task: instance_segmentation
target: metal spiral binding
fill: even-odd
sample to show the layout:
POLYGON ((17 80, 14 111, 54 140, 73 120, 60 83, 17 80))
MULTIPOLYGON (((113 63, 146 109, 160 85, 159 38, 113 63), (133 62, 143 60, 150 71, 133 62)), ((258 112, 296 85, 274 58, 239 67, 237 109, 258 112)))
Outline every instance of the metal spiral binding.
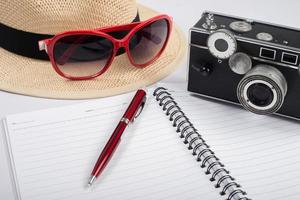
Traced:
POLYGON ((205 175, 211 175, 210 182, 216 182, 215 188, 221 188, 220 195, 224 196, 227 195, 226 200, 251 200, 246 196, 246 192, 241 189, 241 187, 230 174, 230 172, 223 167, 225 167, 215 155, 206 142, 199 133, 197 129, 193 125, 178 105, 167 89, 162 87, 158 87, 153 93, 153 97, 154 95, 157 102, 158 101, 163 110, 169 118, 169 120, 173 122, 173 126, 176 127, 176 132, 180 133, 180 138, 182 138, 184 143, 188 145, 188 149, 192 151, 192 155, 196 157, 196 159, 200 164, 201 168, 206 168, 205 175))

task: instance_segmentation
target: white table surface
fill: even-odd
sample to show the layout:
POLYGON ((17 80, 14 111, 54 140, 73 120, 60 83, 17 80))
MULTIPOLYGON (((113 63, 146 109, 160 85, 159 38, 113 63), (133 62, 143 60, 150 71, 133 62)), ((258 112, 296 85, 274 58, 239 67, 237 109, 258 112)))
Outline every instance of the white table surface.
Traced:
MULTIPOLYGON (((267 0, 251 0, 246 1, 238 0, 184 0, 139 0, 139 2, 161 12, 169 14, 173 16, 175 21, 184 31, 187 37, 188 33, 188 29, 194 25, 201 16, 201 13, 206 10, 214 11, 232 15, 241 16, 249 18, 262 20, 278 24, 282 24, 300 28, 300 1, 296 0, 281 1, 267 0)), ((5 115, 16 113, 40 109, 44 108, 60 106, 78 102, 79 101, 73 101, 53 100, 29 97, 0 91, 0 116, 1 120, 5 115)), ((0 200, 13 200, 14 198, 12 186, 9 173, 9 166, 4 138, 4 134, 2 125, 1 123, 0 130, 0 200)), ((182 82, 186 81, 186 60, 181 65, 178 70, 162 81, 167 82, 182 82)))

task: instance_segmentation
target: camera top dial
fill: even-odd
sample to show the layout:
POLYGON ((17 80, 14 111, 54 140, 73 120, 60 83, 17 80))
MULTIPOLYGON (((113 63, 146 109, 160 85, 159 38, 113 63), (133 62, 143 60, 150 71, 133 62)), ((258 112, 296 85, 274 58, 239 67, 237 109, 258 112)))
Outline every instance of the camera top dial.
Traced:
POLYGON ((249 23, 245 21, 234 21, 236 22, 232 22, 230 25, 230 28, 234 31, 238 32, 239 33, 244 33, 248 32, 252 30, 252 25, 249 23))
POLYGON ((229 31, 224 29, 220 29, 220 30, 213 32, 209 37, 207 41, 207 45, 209 50, 212 55, 219 59, 227 59, 229 58, 236 52, 237 48, 237 43, 235 38, 233 34, 229 31))

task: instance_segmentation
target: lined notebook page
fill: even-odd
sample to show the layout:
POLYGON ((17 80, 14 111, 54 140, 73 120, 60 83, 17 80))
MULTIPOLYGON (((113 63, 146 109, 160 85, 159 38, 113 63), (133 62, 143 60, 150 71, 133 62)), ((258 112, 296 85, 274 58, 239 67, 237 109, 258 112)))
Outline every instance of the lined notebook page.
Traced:
POLYGON ((300 123, 299 122, 276 117, 255 115, 244 110, 239 107, 212 101, 207 101, 198 97, 192 97, 185 92, 185 88, 177 86, 176 92, 172 91, 172 95, 179 105, 202 135, 207 142, 225 165, 225 166, 242 186, 247 193, 249 197, 255 200, 281 200, 283 199, 298 200, 300 197, 300 123))
MULTIPOLYGON (((18 199, 23 200, 59 200, 128 199, 194 199, 203 197, 208 200, 215 200, 220 198, 214 187, 210 185, 200 166, 193 159, 182 143, 174 129, 157 104, 154 100, 148 99, 146 107, 140 117, 135 123, 128 128, 117 151, 105 170, 90 190, 86 188, 87 182, 91 171, 100 153, 134 94, 130 94, 71 106, 8 116, 5 121, 7 137, 16 187, 18 199)), ((231 155, 235 156, 235 151, 231 151, 231 155)), ((217 148, 229 149, 216 145, 217 148)), ((191 110, 191 106, 187 106, 187 110, 191 110)), ((185 103, 188 99, 182 99, 185 103)), ((236 169, 238 175, 240 170, 236 169)))

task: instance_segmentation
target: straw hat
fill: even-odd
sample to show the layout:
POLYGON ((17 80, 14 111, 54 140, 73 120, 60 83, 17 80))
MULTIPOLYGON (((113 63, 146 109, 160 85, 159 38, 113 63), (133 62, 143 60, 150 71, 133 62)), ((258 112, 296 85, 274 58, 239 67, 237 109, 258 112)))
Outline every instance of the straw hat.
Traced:
MULTIPOLYGON (((6 50, 1 45, 0 52, 0 90, 33 96, 64 99, 81 99, 110 96, 127 92, 149 85, 156 82, 165 77, 176 69, 186 50, 186 42, 182 33, 175 24, 168 46, 160 58, 154 63, 146 68, 140 69, 133 67, 130 63, 126 54, 121 55, 115 58, 112 65, 109 70, 99 77, 91 80, 83 81, 73 81, 67 80, 59 76, 54 70, 50 62, 21 56, 6 50)), ((106 26, 131 23, 135 17, 139 14, 140 20, 144 20, 156 15, 156 12, 135 2, 135 0, 63 0, 0 0, 0 16, 1 24, 9 27, 27 32, 53 35, 67 30, 86 29, 92 29, 106 26)), ((3 35, 0 28, 0 45, 8 35, 3 35)), ((21 43, 17 45, 25 45, 21 43)))

